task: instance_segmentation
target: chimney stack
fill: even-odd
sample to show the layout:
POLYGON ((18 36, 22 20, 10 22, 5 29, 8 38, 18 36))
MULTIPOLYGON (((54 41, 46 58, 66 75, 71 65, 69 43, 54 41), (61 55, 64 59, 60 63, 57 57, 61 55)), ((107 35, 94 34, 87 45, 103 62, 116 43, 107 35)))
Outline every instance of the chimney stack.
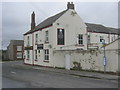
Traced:
POLYGON ((74 6, 73 2, 69 3, 71 2, 68 2, 67 7, 67 9, 73 9, 74 11, 74 6))
POLYGON ((31 16, 31 30, 35 29, 35 15, 34 10, 31 16))

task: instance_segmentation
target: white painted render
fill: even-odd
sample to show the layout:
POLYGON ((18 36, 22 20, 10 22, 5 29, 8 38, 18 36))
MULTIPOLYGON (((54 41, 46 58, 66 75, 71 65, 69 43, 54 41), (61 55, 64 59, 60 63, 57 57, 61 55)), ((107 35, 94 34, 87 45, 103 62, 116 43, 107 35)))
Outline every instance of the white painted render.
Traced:
POLYGON ((54 41, 53 37, 51 36, 53 36, 52 31, 53 33, 53 29, 52 28, 54 27, 50 27, 48 28, 43 29, 40 31, 34 32, 34 36, 37 34, 38 34, 38 42, 36 45, 35 40, 37 39, 34 38, 34 50, 33 48, 34 54, 34 60, 33 60, 35 65, 48 66, 54 66, 52 65, 53 61, 52 57, 53 59, 52 50, 49 46, 50 44, 51 46, 54 41), (49 59, 50 57, 49 62, 45 62, 45 56, 44 52, 45 54, 45 49, 49 49, 49 59), (45 32, 48 31, 49 35, 48 34, 49 38, 49 43, 45 43, 45 32), (40 50, 40 53, 39 53, 37 48, 37 44, 43 44, 44 49, 40 50), (35 56, 35 50, 37 50, 38 54, 37 55, 38 59, 36 61, 35 56))
MULTIPOLYGON (((65 55, 69 54, 70 56, 70 67, 73 68, 74 66, 73 62, 77 62, 80 63, 81 69, 83 70, 87 70, 100 71, 104 71, 103 57, 104 55, 103 50, 90 51, 88 50, 84 51, 86 50, 82 51, 67 51, 69 50, 64 51, 58 50, 60 51, 55 51, 54 56, 54 61, 55 59, 54 63, 55 67, 58 67, 65 68, 65 64, 66 58, 65 60, 65 55)), ((117 72, 118 70, 118 59, 119 61, 118 56, 119 55, 118 52, 120 51, 116 50, 106 50, 106 71, 109 72, 117 72)))
POLYGON ((29 34, 24 36, 24 42, 25 40, 24 44, 25 48, 28 44, 28 35, 29 37, 29 46, 32 46, 32 34, 29 34))
POLYGON ((100 36, 103 36, 104 39, 106 44, 108 44, 116 40, 117 38, 118 40, 118 35, 116 34, 110 34, 102 33, 88 32, 88 35, 90 35, 90 45, 91 43, 94 47, 95 45, 99 46, 99 50, 102 46, 102 42, 100 42, 100 36))
MULTIPOLYGON (((68 54, 70 54, 70 64, 72 69, 73 67, 73 62, 76 61, 81 63, 82 69, 87 69, 87 70, 91 69, 94 70, 103 71, 103 52, 97 52, 92 55, 90 52, 80 53, 82 52, 75 53, 77 52, 72 52, 72 50, 77 50, 75 49, 82 48, 85 52, 87 49, 87 35, 90 35, 91 40, 90 43, 93 44, 97 44, 97 46, 101 47, 102 44, 100 42, 100 36, 103 36, 106 42, 107 43, 112 42, 112 38, 116 39, 118 35, 110 34, 111 35, 107 34, 99 33, 87 32, 87 27, 75 10, 70 9, 66 12, 49 27, 45 28, 41 30, 36 31, 30 34, 24 35, 24 47, 27 47, 27 38, 29 35, 30 39, 30 45, 28 46, 33 46, 33 50, 30 50, 30 57, 28 61, 27 58, 27 52, 28 51, 24 50, 25 60, 24 58, 24 63, 29 64, 39 65, 43 66, 56 67, 66 67, 65 55, 68 54), (57 45, 57 29, 60 28, 61 28, 65 30, 65 45, 57 45), (83 45, 78 45, 78 34, 83 34, 83 45), (45 61, 45 49, 49 49, 49 61, 45 61), (45 32, 48 31, 49 42, 47 44, 45 41, 45 32), (42 48, 39 53, 39 51, 37 48, 37 44, 43 44, 43 50, 42 48), (37 50, 37 55, 38 59, 36 61, 35 56, 35 50, 37 50), (38 35, 38 41, 36 44, 36 39, 35 37, 37 33, 38 35), (76 13, 74 16, 70 14, 73 12, 76 13), (90 63, 92 63, 95 62, 94 66, 90 63), (64 50, 68 50, 67 54, 64 50), (59 22, 59 26, 58 24, 59 22)), ((117 71, 117 61, 114 61, 113 63, 113 59, 118 60, 116 53, 110 52, 106 54, 107 56, 112 55, 116 56, 115 58, 109 57, 108 56, 108 60, 110 60, 110 62, 107 61, 108 66, 106 67, 107 69, 107 71, 113 71, 111 72, 117 71), (112 65, 113 64, 115 65, 112 65), (112 66, 109 66, 110 65, 112 66)))
MULTIPOLYGON (((27 41, 28 43, 27 38, 29 35, 30 39, 30 46, 33 46, 33 51, 30 51, 31 53, 32 54, 30 59, 31 61, 30 63, 38 64, 48 66, 52 66, 53 62, 52 63, 53 57, 53 53, 52 55, 53 50, 60 50, 60 47, 65 47, 65 48, 69 46, 70 46, 70 49, 74 49, 79 48, 74 45, 77 44, 77 35, 79 34, 83 34, 84 42, 84 46, 83 46, 80 48, 87 49, 86 38, 87 40, 86 35, 86 26, 82 20, 77 13, 74 17, 73 15, 72 17, 71 12, 75 12, 75 10, 73 10, 69 9, 68 11, 57 20, 56 21, 52 26, 35 32, 33 34, 29 34, 24 36, 25 38, 24 37, 25 43, 25 48, 27 45, 27 41), (42 44, 44 45, 44 49, 49 49, 50 51, 50 56, 49 54, 50 58, 49 63, 44 62, 44 50, 40 50, 40 54, 38 54, 38 59, 39 60, 35 61, 35 50, 37 50, 37 44, 42 44), (65 31, 65 45, 57 45, 57 29, 59 28, 63 28, 65 31), (45 32, 48 31, 49 35, 49 43, 45 43, 45 32), (38 34, 38 43, 34 42, 36 41, 35 35, 38 34), (32 56, 34 56, 34 57, 33 59, 32 56), (59 25, 56 24, 59 23, 59 25), (51 48, 49 47, 52 46, 51 48), (32 39, 33 37, 33 41, 32 39), (75 24, 76 23, 78 24, 75 24), (34 55, 33 54, 34 52, 34 55)), ((25 54, 26 56, 26 52, 25 50, 25 54)), ((26 62, 28 62, 27 60, 26 62)))
POLYGON ((110 43, 105 47, 107 50, 111 50, 116 49, 116 50, 120 49, 120 44, 119 46, 120 40, 120 39, 118 39, 110 43))
MULTIPOLYGON (((29 49, 30 54, 30 58, 28 60, 27 57, 27 50, 24 50, 24 56, 25 60, 24 58, 24 63, 31 64, 33 64, 33 60, 32 62, 33 58, 33 53, 32 52, 34 51, 30 50, 29 49)), ((25 35, 24 38, 24 47, 31 46, 32 46, 32 34, 28 34, 28 35, 25 35), (28 37, 29 35, 29 46, 28 43, 28 37)))
POLYGON ((86 41, 87 37, 86 32, 87 34, 86 26, 80 17, 77 13, 73 16, 71 14, 72 12, 76 12, 75 10, 69 9, 66 13, 59 18, 53 25, 54 27, 53 26, 54 30, 53 28, 54 32, 54 37, 55 41, 53 45, 55 45, 52 47, 54 47, 58 50, 60 50, 60 47, 62 47, 62 49, 69 49, 69 50, 71 49, 82 48, 86 50, 87 48, 87 43, 86 41), (57 28, 63 28, 65 31, 65 45, 57 45, 57 37, 56 39, 57 35, 57 28), (78 44, 78 40, 77 38, 78 34, 83 34, 83 44, 84 46, 75 47, 76 44, 78 44), (59 23, 59 25, 56 24, 59 23))

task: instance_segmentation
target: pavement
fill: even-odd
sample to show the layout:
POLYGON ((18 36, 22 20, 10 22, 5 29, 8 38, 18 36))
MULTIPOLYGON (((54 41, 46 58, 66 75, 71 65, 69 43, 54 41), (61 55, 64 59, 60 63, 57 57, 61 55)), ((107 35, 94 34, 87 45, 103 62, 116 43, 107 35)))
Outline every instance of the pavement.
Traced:
POLYGON ((86 71, 82 71, 68 70, 64 69, 52 68, 47 67, 35 66, 27 65, 22 62, 20 62, 20 63, 16 65, 16 67, 21 68, 30 68, 40 70, 52 72, 65 74, 77 76, 84 77, 92 78, 99 79, 112 80, 118 80, 118 75, 113 75, 105 73, 91 72, 86 71))

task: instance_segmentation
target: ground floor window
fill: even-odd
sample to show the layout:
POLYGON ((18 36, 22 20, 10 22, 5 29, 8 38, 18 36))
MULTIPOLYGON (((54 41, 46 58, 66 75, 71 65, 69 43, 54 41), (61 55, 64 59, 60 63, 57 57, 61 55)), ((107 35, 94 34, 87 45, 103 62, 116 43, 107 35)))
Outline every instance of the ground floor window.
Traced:
POLYGON ((30 52, 31 51, 27 50, 27 59, 31 58, 30 57, 30 52))
POLYGON ((22 52, 17 52, 17 58, 22 58, 22 52))
POLYGON ((38 59, 37 54, 37 50, 35 50, 35 59, 37 60, 38 59))
POLYGON ((49 50, 47 48, 45 51, 45 60, 49 60, 49 50))

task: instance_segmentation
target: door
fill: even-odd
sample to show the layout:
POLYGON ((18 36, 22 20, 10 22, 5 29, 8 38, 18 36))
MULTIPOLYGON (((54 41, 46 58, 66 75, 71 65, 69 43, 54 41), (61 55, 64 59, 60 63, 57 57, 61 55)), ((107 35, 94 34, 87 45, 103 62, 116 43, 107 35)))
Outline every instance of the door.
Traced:
POLYGON ((65 68, 69 70, 70 70, 70 56, 71 55, 67 54, 65 56, 66 65, 65 68))

